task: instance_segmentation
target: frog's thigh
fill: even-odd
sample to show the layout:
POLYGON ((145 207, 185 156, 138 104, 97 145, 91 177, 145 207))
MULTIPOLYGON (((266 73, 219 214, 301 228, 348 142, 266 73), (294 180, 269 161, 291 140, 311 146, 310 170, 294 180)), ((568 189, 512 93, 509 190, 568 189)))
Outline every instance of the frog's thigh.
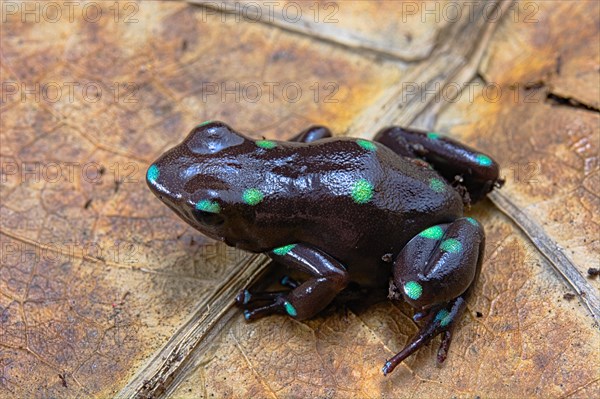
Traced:
POLYGON ((311 126, 292 137, 289 141, 307 143, 313 142, 322 139, 332 137, 332 133, 327 127, 319 126, 311 126))
POLYGON ((462 184, 467 188, 472 203, 481 199, 496 186, 501 186, 503 182, 499 177, 499 166, 491 157, 452 139, 432 132, 426 132, 393 126, 383 129, 376 134, 374 140, 380 142, 400 155, 418 158, 425 160, 447 180, 452 183, 458 175, 462 180, 462 184))
POLYGON ((394 284, 408 302, 417 309, 421 309, 448 302, 464 293, 476 279, 481 264, 485 238, 484 231, 481 225, 473 218, 461 218, 451 223, 433 226, 423 231, 411 240, 403 249, 394 261, 393 272, 394 284))
POLYGON ((310 275, 309 279, 289 292, 285 297, 284 309, 291 316, 300 320, 312 317, 328 305, 340 291, 346 287, 349 281, 349 275, 343 265, 333 258, 323 252, 301 244, 293 244, 270 251, 269 256, 279 263, 291 268, 310 275))
POLYGON ((472 218, 460 218, 452 223, 437 225, 426 229, 408 243, 398 256, 394 264, 394 273, 392 291, 403 296, 406 301, 419 310, 413 319, 424 321, 416 335, 409 340, 404 348, 389 360, 383 367, 384 375, 389 373, 406 358, 433 339, 437 335, 442 334, 442 340, 437 354, 438 363, 442 363, 446 358, 452 338, 454 327, 466 308, 466 302, 478 277, 483 255, 485 242, 484 232, 480 224, 472 218))

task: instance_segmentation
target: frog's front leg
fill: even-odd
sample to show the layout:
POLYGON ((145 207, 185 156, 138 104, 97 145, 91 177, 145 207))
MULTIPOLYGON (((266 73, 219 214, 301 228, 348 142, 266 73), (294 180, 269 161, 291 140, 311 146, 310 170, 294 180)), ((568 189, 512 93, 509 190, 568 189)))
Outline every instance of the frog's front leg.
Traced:
POLYGON ((236 299, 239 306, 245 308, 244 315, 247 320, 252 320, 274 313, 285 313, 294 318, 301 320, 312 317, 324 308, 333 300, 335 296, 347 286, 349 281, 349 275, 341 263, 321 251, 302 244, 293 244, 277 248, 267 254, 278 263, 310 275, 308 280, 299 285, 288 291, 278 292, 251 293, 245 289, 236 299), (268 302, 265 306, 251 307, 255 302, 263 302, 268 302))
POLYGON ((395 260, 393 268, 393 280, 390 287, 391 292, 397 297, 402 297, 419 311, 413 318, 424 323, 418 332, 401 351, 391 358, 382 368, 385 376, 406 358, 439 334, 443 334, 442 341, 437 356, 439 364, 445 360, 455 326, 466 308, 466 301, 477 280, 483 257, 485 238, 483 229, 479 223, 471 218, 461 218, 451 223, 433 226, 421 232, 406 245, 395 260))
POLYGON ((307 143, 309 143, 326 138, 332 137, 332 133, 328 128, 323 126, 316 125, 308 128, 302 131, 296 135, 289 139, 289 141, 307 143))

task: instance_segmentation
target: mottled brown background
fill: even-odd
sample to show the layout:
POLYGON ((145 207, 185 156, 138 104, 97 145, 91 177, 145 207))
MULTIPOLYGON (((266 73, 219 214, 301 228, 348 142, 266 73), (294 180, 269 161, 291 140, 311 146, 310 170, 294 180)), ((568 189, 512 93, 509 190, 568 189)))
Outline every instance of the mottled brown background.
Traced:
POLYGON ((586 277, 588 267, 599 267, 600 179, 599 167, 600 10, 598 1, 545 1, 448 3, 411 1, 265 2, 232 1, 197 5, 184 2, 81 2, 70 9, 61 2, 1 2, 1 134, 0 397, 63 398, 133 396, 288 398, 292 397, 381 398, 410 397, 600 397, 599 327, 573 290, 512 221, 488 200, 469 211, 485 225, 488 241, 482 275, 444 367, 434 365, 437 340, 384 379, 380 366, 416 332, 410 307, 385 302, 363 309, 337 309, 306 323, 275 316, 249 325, 231 306, 231 295, 264 269, 264 260, 215 243, 188 227, 149 193, 143 180, 145 168, 157 155, 183 138, 192 126, 207 119, 220 119, 255 137, 286 138, 310 124, 327 124, 338 134, 371 137, 379 127, 396 122, 440 131, 490 153, 501 163, 507 183, 501 192, 541 227, 546 238, 557 243, 598 296, 599 280, 586 277), (251 13, 262 6, 262 19, 251 13))

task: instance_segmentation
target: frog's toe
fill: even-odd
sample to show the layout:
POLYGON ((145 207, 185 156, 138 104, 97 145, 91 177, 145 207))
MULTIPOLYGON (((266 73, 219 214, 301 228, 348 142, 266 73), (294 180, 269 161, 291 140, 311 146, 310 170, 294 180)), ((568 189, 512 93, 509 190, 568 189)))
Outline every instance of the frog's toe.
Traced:
POLYGON ((247 321, 251 321, 259 319, 266 316, 278 313, 282 313, 282 305, 276 301, 272 303, 264 306, 257 307, 252 309, 245 309, 243 312, 244 317, 247 321))
POLYGON ((426 318, 430 313, 430 310, 426 310, 415 313, 413 316, 413 321, 415 322, 419 322, 426 318))
POLYGON ((282 277, 280 281, 280 284, 285 287, 287 287, 291 289, 294 289, 301 285, 300 284, 297 280, 291 278, 291 277, 287 275, 283 277, 282 277))
POLYGON ((235 298, 235 302, 238 307, 245 308, 249 306, 258 302, 272 302, 278 298, 288 293, 288 290, 283 291, 267 292, 263 292, 251 293, 249 290, 245 289, 240 291, 235 298))
MULTIPOLYGON (((241 306, 244 310, 243 313, 246 320, 249 321, 255 320, 273 314, 287 314, 293 317, 297 317, 297 312, 294 306, 287 300, 287 292, 266 292, 258 294, 249 294, 250 296, 247 302, 241 306), (262 302, 259 306, 255 303, 262 302)), ((235 300, 242 303, 247 297, 245 292, 241 292, 235 300)))
POLYGON ((437 356, 437 360, 438 364, 439 364, 443 363, 446 359, 448 352, 449 347, 451 342, 453 333, 452 329, 448 330, 443 333, 442 341, 438 350, 437 356))
POLYGON ((402 350, 386 362, 382 370, 384 375, 386 375, 393 371, 397 366, 409 356, 428 343, 437 335, 443 334, 441 343, 438 351, 437 358, 438 364, 445 361, 449 348, 455 323, 460 318, 466 307, 466 301, 460 297, 443 306, 437 307, 428 312, 426 316, 421 317, 426 320, 418 332, 406 345, 402 350))
POLYGON ((252 294, 246 289, 243 290, 239 292, 235 299, 235 301, 237 306, 242 307, 247 304, 249 303, 252 298, 252 294))
POLYGON ((252 293, 247 290, 242 290, 235 298, 236 305, 244 310, 243 313, 246 320, 250 321, 274 314, 288 314, 295 317, 295 309, 289 302, 287 298, 290 291, 288 290, 269 292, 262 292, 252 293))

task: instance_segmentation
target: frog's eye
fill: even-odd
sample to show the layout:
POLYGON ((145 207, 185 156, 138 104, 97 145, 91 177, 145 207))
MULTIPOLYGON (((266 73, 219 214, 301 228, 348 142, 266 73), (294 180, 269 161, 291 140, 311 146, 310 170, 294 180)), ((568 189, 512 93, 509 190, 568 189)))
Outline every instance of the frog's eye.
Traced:
POLYGON ((194 209, 193 214, 194 218, 201 224, 211 226, 218 226, 224 223, 225 219, 222 215, 197 209, 194 209))
POLYGON ((206 155, 216 153, 224 149, 242 144, 246 140, 243 136, 233 130, 228 126, 221 122, 204 123, 194 128, 190 133, 186 139, 186 144, 190 151, 196 154, 206 155))

